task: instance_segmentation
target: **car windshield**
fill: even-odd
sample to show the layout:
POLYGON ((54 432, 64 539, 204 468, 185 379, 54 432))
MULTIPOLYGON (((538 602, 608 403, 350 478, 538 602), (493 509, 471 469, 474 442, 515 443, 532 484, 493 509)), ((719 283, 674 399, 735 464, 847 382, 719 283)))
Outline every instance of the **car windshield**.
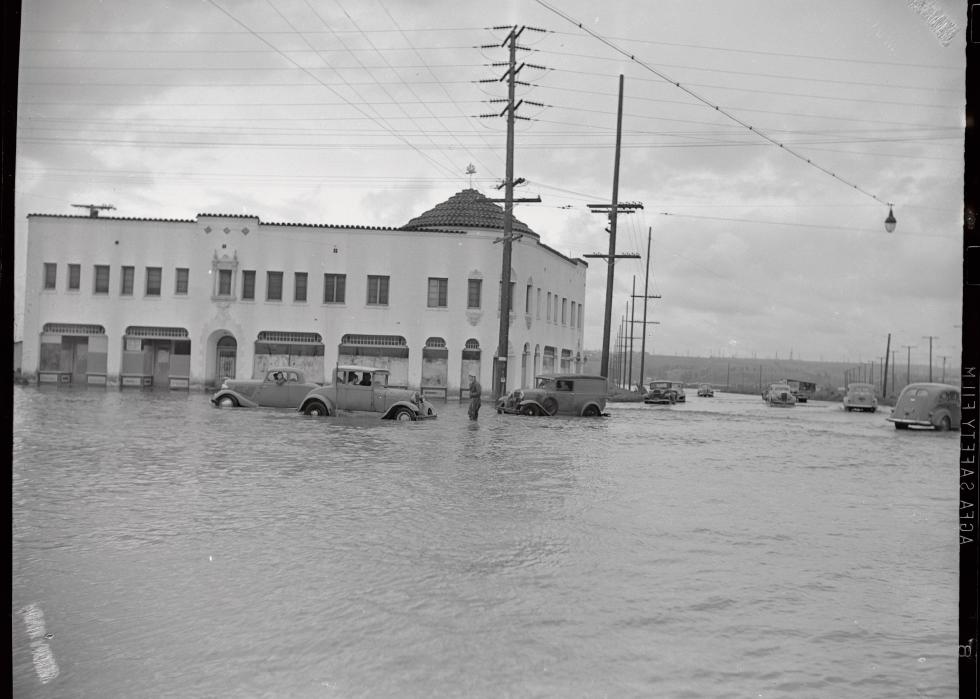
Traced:
POLYGON ((651 389, 662 389, 671 387, 669 382, 652 382, 650 385, 651 389))

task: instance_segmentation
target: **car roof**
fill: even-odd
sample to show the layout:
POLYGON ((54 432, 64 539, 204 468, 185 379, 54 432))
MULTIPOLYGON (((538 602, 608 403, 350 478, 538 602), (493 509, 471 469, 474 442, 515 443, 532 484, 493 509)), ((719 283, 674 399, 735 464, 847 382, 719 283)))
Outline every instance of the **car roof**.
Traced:
POLYGON ((365 371, 377 373, 383 372, 386 373, 390 373, 389 369, 360 365, 339 365, 335 368, 339 370, 350 371, 365 371))
POLYGON ((921 382, 917 383, 911 383, 905 386, 904 390, 910 388, 934 388, 938 390, 953 390, 960 391, 959 387, 950 384, 938 383, 921 382))

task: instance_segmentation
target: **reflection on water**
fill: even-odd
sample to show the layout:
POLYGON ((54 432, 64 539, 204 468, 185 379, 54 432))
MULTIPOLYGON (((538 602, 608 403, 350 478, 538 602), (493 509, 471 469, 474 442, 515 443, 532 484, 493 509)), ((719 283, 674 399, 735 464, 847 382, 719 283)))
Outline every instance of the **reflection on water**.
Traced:
POLYGON ((14 417, 12 605, 15 691, 18 696, 777 696, 948 697, 955 691, 956 551, 956 433, 896 432, 881 414, 845 414, 838 406, 819 402, 777 411, 753 396, 690 397, 686 405, 611 404, 610 417, 591 420, 497 415, 486 406, 478 422, 467 421, 465 404, 440 403, 438 420, 415 424, 382 423, 372 417, 313 419, 285 410, 215 410, 204 394, 16 388, 14 417), (44 682, 36 659, 39 641, 19 622, 25 609, 44 610, 49 658, 61 672, 44 682))

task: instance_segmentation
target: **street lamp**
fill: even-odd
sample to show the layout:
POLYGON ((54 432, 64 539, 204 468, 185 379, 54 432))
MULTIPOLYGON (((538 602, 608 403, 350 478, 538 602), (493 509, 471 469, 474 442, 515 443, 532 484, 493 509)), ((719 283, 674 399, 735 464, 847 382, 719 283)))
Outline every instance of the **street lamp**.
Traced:
POLYGON ((894 216, 892 206, 893 205, 889 204, 889 213, 884 222, 886 232, 891 233, 895 230, 896 225, 897 221, 894 216))

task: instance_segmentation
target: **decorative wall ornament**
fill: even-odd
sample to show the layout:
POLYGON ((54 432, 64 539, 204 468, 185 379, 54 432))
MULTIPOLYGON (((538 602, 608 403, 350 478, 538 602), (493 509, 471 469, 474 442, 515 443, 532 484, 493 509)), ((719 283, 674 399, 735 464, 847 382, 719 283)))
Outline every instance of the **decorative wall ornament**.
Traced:
POLYGON ((210 234, 212 232, 212 228, 210 226, 206 226, 204 229, 204 231, 206 234, 210 234))
POLYGON ((529 313, 525 315, 525 320, 527 329, 530 329, 532 325, 532 317, 529 313))
POLYGON ((465 311, 466 315, 466 318, 471 326, 477 326, 482 318, 483 314, 482 310, 473 310, 469 309, 465 311))

